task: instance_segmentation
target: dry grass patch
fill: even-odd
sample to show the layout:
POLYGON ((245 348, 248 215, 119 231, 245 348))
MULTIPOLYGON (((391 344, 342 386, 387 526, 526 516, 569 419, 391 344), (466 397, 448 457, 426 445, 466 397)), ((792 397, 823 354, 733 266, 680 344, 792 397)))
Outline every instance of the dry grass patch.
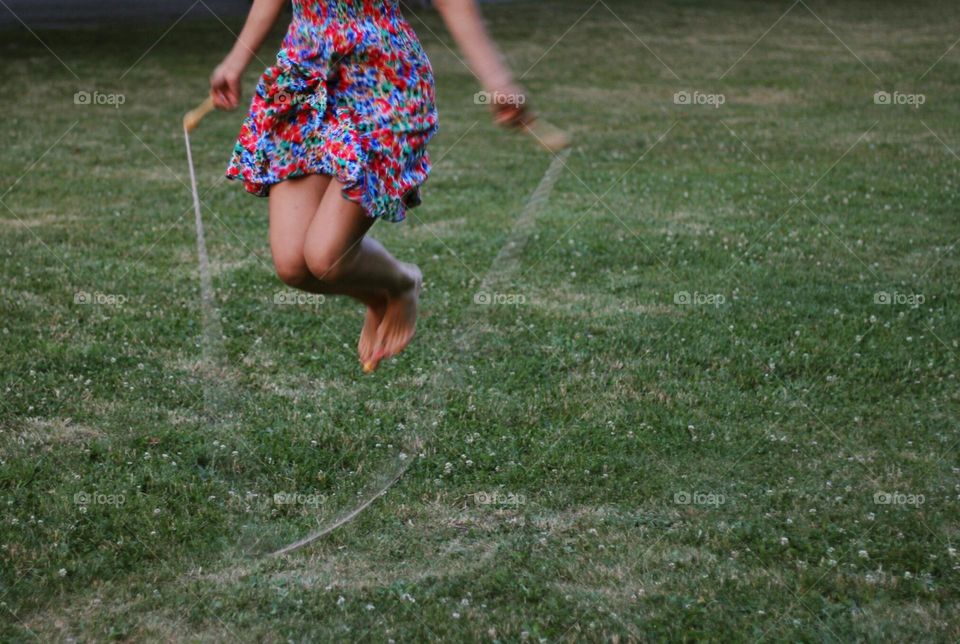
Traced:
POLYGON ((96 428, 76 423, 70 418, 43 418, 36 417, 25 419, 22 425, 14 431, 13 440, 27 446, 44 446, 48 447, 81 445, 104 436, 103 432, 96 428))
POLYGON ((401 237, 420 240, 423 239, 428 240, 440 238, 457 238, 463 234, 463 230, 467 223, 467 217, 459 217, 452 219, 446 219, 427 222, 417 221, 408 226, 404 226, 401 232, 401 237))
MULTIPOLYGON (((6 228, 15 230, 30 229, 40 227, 57 226, 67 224, 85 219, 77 215, 67 214, 44 214, 44 215, 27 218, 11 215, 0 218, 0 225, 6 228)), ((27 210, 18 210, 18 215, 26 214, 27 210)))
POLYGON ((731 93, 728 97, 730 103, 763 106, 802 105, 803 101, 800 94, 797 92, 768 87, 756 87, 744 93, 731 93))
POLYGON ((580 318, 594 318, 621 317, 625 314, 664 316, 673 316, 680 312, 677 307, 658 303, 642 303, 598 292, 592 293, 573 292, 564 286, 541 293, 535 299, 533 305, 553 313, 580 318))

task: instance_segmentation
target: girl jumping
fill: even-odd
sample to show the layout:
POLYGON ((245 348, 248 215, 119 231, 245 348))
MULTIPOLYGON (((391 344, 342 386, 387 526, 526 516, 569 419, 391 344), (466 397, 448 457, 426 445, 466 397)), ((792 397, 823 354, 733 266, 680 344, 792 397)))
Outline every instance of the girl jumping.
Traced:
MULTIPOLYGON (((269 240, 276 273, 285 284, 313 293, 345 295, 365 303, 367 310, 357 349, 365 373, 376 369, 380 361, 400 353, 414 336, 422 274, 416 265, 399 261, 367 233, 376 220, 403 221, 407 209, 420 205, 420 188, 432 169, 426 147, 438 128, 432 67, 415 33, 401 13, 397 0, 293 0, 293 17, 275 62, 262 74, 228 167, 227 177, 242 180, 249 193, 269 198, 269 240)), ((526 100, 485 29, 475 0, 433 0, 449 30, 489 97, 497 124, 517 127, 527 122, 526 100)), ((235 46, 211 75, 211 94, 218 109, 235 110, 241 97, 240 80, 288 0, 255 0, 235 46)))

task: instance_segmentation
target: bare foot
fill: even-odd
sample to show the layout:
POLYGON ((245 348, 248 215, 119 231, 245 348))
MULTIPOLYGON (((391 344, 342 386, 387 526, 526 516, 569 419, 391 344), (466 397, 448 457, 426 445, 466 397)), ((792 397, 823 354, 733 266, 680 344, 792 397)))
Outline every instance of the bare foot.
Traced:
POLYGON ((386 311, 387 305, 387 299, 384 297, 372 300, 368 304, 364 324, 359 338, 358 347, 358 354, 360 362, 365 365, 370 361, 376 346, 377 335, 377 331, 386 311))
POLYGON ((368 373, 376 369, 380 361, 397 355, 406 347, 415 334, 418 300, 422 285, 422 273, 415 264, 401 263, 410 280, 410 286, 397 295, 388 297, 383 318, 377 330, 376 350, 364 365, 364 371, 368 373))

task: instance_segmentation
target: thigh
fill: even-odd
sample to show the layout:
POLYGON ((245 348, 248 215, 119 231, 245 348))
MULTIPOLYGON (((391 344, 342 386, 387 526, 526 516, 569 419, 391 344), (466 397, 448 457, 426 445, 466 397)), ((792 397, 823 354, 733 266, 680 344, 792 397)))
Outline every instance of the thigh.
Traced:
POLYGON ((325 266, 332 268, 358 250, 365 235, 376 220, 367 215, 360 205, 342 196, 344 185, 334 178, 330 182, 306 232, 305 254, 310 264, 325 266))
POLYGON ((269 195, 269 240, 272 254, 276 264, 304 264, 304 247, 308 229, 331 182, 331 177, 323 175, 308 175, 283 181, 271 187, 269 195))

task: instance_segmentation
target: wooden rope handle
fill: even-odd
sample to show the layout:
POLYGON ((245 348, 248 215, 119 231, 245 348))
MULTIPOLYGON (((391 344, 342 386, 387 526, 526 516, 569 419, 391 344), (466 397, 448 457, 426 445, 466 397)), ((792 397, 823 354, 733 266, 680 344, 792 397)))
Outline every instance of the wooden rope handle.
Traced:
POLYGON ((183 126, 186 132, 192 132, 198 126, 202 119, 215 109, 213 98, 208 96, 202 103, 192 110, 186 113, 183 118, 183 126))
POLYGON ((522 125, 523 130, 544 148, 552 153, 556 153, 570 146, 570 140, 568 135, 562 130, 537 116, 535 119, 522 125))

